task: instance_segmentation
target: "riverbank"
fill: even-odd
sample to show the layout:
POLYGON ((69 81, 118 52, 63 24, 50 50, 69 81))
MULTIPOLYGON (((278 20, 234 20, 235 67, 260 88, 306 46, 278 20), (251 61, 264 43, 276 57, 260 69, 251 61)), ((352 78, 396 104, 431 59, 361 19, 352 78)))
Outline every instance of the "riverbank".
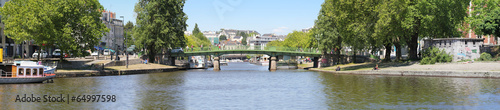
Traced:
POLYGON ((105 67, 104 70, 80 70, 62 69, 58 69, 56 73, 56 78, 73 77, 83 77, 100 76, 121 75, 140 74, 151 73, 162 72, 166 72, 177 71, 183 69, 175 66, 170 66, 158 64, 134 64, 136 65, 131 65, 127 68, 124 66, 117 66, 105 67))
MULTIPOLYGON (((315 71, 332 73, 337 74, 348 74, 371 75, 386 75, 409 76, 421 76, 444 77, 457 77, 480 78, 500 78, 500 63, 496 62, 478 62, 474 63, 452 63, 429 65, 422 65, 415 63, 379 63, 379 70, 371 70, 377 64, 373 63, 369 63, 351 64, 339 65, 342 71, 335 71, 337 66, 333 67, 319 68, 309 68, 309 70, 315 71)), ((305 64, 305 66, 313 64, 305 64)), ((305 68, 303 64, 301 68, 305 68)))

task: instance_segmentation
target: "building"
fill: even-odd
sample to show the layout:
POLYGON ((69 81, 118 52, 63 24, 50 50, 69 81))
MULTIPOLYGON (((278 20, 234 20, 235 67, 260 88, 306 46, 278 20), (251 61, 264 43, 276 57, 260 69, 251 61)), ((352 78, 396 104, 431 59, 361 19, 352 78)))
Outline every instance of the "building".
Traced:
POLYGON ((241 42, 243 38, 242 36, 237 36, 233 37, 232 41, 241 42))
POLYGON ((255 37, 247 38, 247 41, 250 46, 260 46, 265 47, 267 43, 273 41, 282 39, 283 41, 285 37, 286 38, 286 36, 284 37, 277 37, 273 34, 264 34, 263 36, 259 36, 255 37))
POLYGON ((192 35, 192 32, 190 31, 184 31, 184 35, 185 35, 189 36, 192 35))
POLYGON ((102 47, 109 48, 115 50, 122 50, 126 48, 127 47, 123 47, 124 43, 123 25, 123 21, 119 19, 116 19, 116 13, 109 11, 104 10, 102 13, 102 17, 100 17, 101 21, 106 25, 106 27, 111 30, 108 32, 101 38, 101 42, 99 46, 102 47))
POLYGON ((453 61, 458 61, 468 59, 475 59, 479 58, 481 53, 480 50, 484 42, 484 38, 439 38, 437 39, 424 39, 424 49, 431 47, 439 48, 439 49, 443 50, 443 49, 449 54, 453 56, 453 61))
MULTIPOLYGON (((467 30, 459 30, 462 31, 463 37, 464 38, 484 38, 483 42, 485 46, 486 45, 499 45, 500 43, 500 41, 497 39, 500 39, 500 36, 486 35, 487 36, 480 35, 476 35, 474 31, 471 29, 467 30)), ((469 13, 473 11, 472 6, 472 1, 470 1, 467 14, 468 14, 470 18, 472 15, 473 14, 469 13)), ((463 26, 464 25, 466 27, 470 27, 470 24, 468 24, 464 22, 463 26)))
POLYGON ((219 35, 214 31, 205 31, 201 33, 206 37, 207 37, 208 40, 213 44, 218 44, 219 42, 219 35))
POLYGON ((312 30, 313 27, 309 27, 311 28, 307 28, 300 30, 303 32, 310 32, 308 31, 312 30))
POLYGON ((244 32, 244 33, 248 34, 252 33, 256 33, 257 34, 256 36, 260 35, 257 31, 253 30, 242 30, 228 29, 224 29, 220 32, 219 36, 220 36, 224 35, 228 37, 226 38, 232 41, 232 39, 238 35, 238 33, 244 32))

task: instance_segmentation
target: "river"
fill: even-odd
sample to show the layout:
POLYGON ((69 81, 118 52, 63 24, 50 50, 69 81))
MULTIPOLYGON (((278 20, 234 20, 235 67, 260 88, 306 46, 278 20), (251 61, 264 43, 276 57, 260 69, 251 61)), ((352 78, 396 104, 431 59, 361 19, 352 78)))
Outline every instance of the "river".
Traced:
POLYGON ((61 78, 54 79, 54 83, 38 84, 4 84, 0 86, 0 109, 134 109, 274 109, 312 109, 316 110, 331 109, 455 109, 491 109, 500 108, 500 79, 466 78, 432 77, 413 77, 366 75, 340 75, 302 70, 280 70, 273 72, 268 71, 266 66, 260 66, 247 63, 229 63, 229 66, 221 66, 222 71, 202 70, 192 70, 161 73, 130 75, 93 77, 61 78), (114 95, 116 100, 107 102, 79 102, 68 100, 64 102, 43 102, 43 96, 45 95, 69 97, 81 95, 114 95), (42 97, 42 102, 15 102, 18 96, 23 97, 25 93, 29 97, 42 97))

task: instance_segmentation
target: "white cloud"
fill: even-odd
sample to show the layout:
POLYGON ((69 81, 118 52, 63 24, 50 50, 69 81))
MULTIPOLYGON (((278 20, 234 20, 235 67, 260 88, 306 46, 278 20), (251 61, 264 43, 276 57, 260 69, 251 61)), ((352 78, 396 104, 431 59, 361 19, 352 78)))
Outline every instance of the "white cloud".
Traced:
POLYGON ((280 27, 276 29, 275 30, 274 28, 272 32, 277 34, 281 34, 286 32, 289 28, 287 27, 280 27))

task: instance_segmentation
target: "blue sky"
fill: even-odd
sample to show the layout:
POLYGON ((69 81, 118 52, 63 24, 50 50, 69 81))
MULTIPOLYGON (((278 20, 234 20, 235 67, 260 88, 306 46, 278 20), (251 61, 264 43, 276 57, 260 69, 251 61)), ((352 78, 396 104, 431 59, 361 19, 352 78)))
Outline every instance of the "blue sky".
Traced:
MULTIPOLYGON (((187 0, 183 10, 188 16, 187 24, 190 25, 187 27, 188 31, 192 31, 194 27, 195 23, 197 23, 201 31, 217 31, 222 28, 229 29, 256 30, 262 34, 267 33, 275 33, 281 35, 285 35, 293 31, 311 27, 314 25, 314 21, 317 17, 323 0, 187 0)), ((106 10, 110 10, 117 13, 117 16, 125 15, 125 21, 131 21, 135 23, 135 14, 133 11, 136 0, 99 0, 106 10)))

